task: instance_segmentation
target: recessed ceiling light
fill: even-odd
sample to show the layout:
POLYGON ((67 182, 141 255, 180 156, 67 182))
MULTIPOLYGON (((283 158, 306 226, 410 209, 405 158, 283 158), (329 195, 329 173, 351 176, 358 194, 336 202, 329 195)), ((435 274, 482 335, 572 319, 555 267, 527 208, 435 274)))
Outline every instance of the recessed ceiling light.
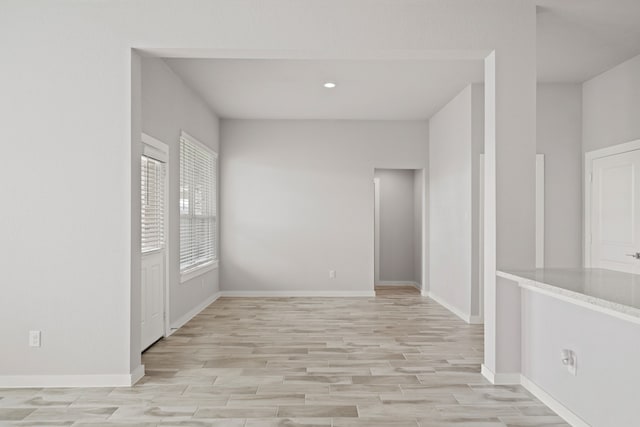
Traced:
POLYGON ((327 82, 322 85, 326 88, 334 88, 336 87, 336 83, 332 82, 327 82))

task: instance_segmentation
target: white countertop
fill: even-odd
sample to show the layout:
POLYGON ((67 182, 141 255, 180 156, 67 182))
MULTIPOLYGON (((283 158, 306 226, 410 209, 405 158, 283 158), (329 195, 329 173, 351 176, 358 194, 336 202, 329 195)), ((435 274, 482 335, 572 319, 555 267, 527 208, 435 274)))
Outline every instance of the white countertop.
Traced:
POLYGON ((560 295, 566 298, 573 299, 608 310, 640 319, 640 275, 602 269, 581 269, 542 269, 498 271, 497 275, 504 278, 518 282, 522 287, 542 290, 548 293, 560 295))

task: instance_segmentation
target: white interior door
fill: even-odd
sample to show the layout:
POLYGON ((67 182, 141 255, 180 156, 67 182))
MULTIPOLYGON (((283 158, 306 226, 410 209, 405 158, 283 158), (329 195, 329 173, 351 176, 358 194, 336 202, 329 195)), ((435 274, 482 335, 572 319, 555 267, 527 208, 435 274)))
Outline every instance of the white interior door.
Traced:
POLYGON ((142 258, 142 286, 141 290, 142 294, 142 342, 141 346, 142 350, 146 349, 159 339, 164 336, 164 250, 148 254, 144 254, 142 258))
POLYGON ((165 226, 166 174, 166 159, 150 147, 144 146, 143 154, 141 158, 141 297, 142 304, 141 311, 141 349, 145 349, 164 336, 165 328, 165 270, 166 237, 165 226))
POLYGON ((602 268, 640 274, 640 235, 640 149, 627 152, 594 159, 592 165, 591 206, 591 267, 596 268, 602 268))

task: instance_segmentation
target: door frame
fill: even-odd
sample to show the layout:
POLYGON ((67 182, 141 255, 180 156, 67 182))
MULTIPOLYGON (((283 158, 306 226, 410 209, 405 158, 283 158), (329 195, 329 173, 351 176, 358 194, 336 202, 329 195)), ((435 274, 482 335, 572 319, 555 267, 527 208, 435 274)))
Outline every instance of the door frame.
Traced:
POLYGON ((376 285, 380 282, 380 179, 375 177, 373 178, 374 186, 374 290, 376 285))
POLYGON ((164 281, 163 285, 164 289, 163 319, 164 331, 163 337, 167 337, 171 334, 170 319, 170 288, 169 284, 170 274, 169 256, 170 246, 169 232, 170 206, 170 188, 169 184, 170 180, 170 167, 169 145, 143 132, 141 135, 141 154, 165 163, 164 198, 165 203, 164 216, 164 233, 165 237, 164 258, 164 281))
MULTIPOLYGON (((417 288, 424 297, 428 290, 428 273, 427 269, 428 265, 428 214, 427 210, 428 200, 428 179, 426 167, 386 167, 376 166, 373 170, 374 176, 376 170, 381 169, 403 170, 420 171, 422 175, 421 186, 422 184, 421 199, 421 227, 422 231, 420 236, 421 246, 421 268, 420 287, 417 288)), ((380 280, 380 224, 379 220, 380 216, 380 179, 373 176, 374 190, 374 211, 373 215, 374 227, 374 246, 373 250, 374 260, 374 274, 372 286, 375 293, 375 285, 382 284, 380 280)))
POLYGON ((584 195, 583 216, 584 220, 583 224, 584 228, 583 239, 583 259, 585 268, 591 268, 591 264, 592 223, 591 206, 593 186, 593 161, 597 159, 625 153, 633 151, 640 150, 640 139, 625 143, 619 144, 604 148, 591 151, 585 153, 584 164, 584 195))

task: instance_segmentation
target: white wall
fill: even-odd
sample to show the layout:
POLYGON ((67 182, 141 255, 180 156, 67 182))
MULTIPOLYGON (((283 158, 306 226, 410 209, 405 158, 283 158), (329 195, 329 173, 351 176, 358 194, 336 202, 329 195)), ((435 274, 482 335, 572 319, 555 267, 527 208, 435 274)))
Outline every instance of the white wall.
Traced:
POLYGON ((219 290, 218 281, 218 270, 214 270, 180 284, 179 258, 179 139, 182 129, 186 132, 214 150, 219 152, 219 124, 218 119, 201 98, 191 91, 169 67, 161 59, 145 58, 142 61, 142 131, 169 145, 169 197, 167 203, 169 211, 169 233, 168 237, 169 249, 168 257, 170 268, 170 323, 174 322, 196 307, 219 290))
POLYGON ((537 91, 537 153, 545 155, 545 229, 544 233, 545 247, 544 263, 547 268, 562 267, 582 267, 582 261, 582 128, 582 89, 580 84, 539 84, 537 91))
POLYGON ((522 374, 593 427, 633 426, 638 424, 638 397, 637 386, 640 382, 640 369, 636 368, 640 356, 639 325, 531 291, 523 290, 522 333, 522 374), (561 362, 560 353, 562 349, 572 349, 577 355, 577 376, 572 376, 561 362))
POLYGON ((583 125, 582 129, 583 139, 583 151, 586 152, 639 139, 640 138, 640 56, 639 55, 607 71, 583 84, 583 125))
POLYGON ((479 153, 482 140, 482 129, 474 126, 474 115, 483 118, 481 87, 471 84, 430 119, 429 155, 430 217, 430 292, 434 297, 452 307, 467 317, 478 314, 479 303, 478 280, 478 241, 479 225, 478 220, 479 208, 477 191, 479 153))
POLYGON ((428 122, 305 121, 266 121, 222 120, 221 205, 221 289, 233 291, 373 292, 374 258, 374 195, 373 188, 374 168, 416 169, 425 167, 428 135, 428 122), (336 270, 336 279, 329 279, 329 270, 336 270))
POLYGON ((384 169, 376 169, 374 177, 379 178, 380 192, 379 204, 380 212, 379 228, 380 236, 380 280, 390 282, 395 281, 416 282, 415 276, 415 265, 416 259, 415 242, 419 240, 419 230, 415 229, 414 184, 414 170, 384 169))
POLYGON ((423 217, 423 200, 425 196, 424 174, 424 170, 413 170, 413 227, 414 237, 413 241, 414 245, 413 253, 414 257, 414 262, 413 281, 421 287, 423 279, 423 222, 426 220, 423 217))
MULTIPOLYGON (((495 182, 495 173, 488 173, 491 192, 487 209, 487 277, 495 281, 495 266, 523 267, 533 263, 533 158, 535 146, 535 5, 528 1, 490 0, 483 2, 461 0, 405 1, 367 0, 331 0, 310 3, 293 0, 244 1, 226 0, 191 0, 181 8, 171 1, 79 2, 72 0, 4 0, 0 17, 0 49, 3 53, 3 65, 0 69, 0 115, 5 143, 3 156, 11 160, 0 168, 0 181, 21 184, 0 186, 0 198, 21 209, 6 209, 0 222, 0 282, 4 288, 0 306, 0 325, 4 350, 0 356, 0 375, 46 374, 51 375, 84 374, 127 375, 139 367, 133 358, 138 352, 132 298, 140 292, 132 278, 132 187, 136 158, 131 148, 136 106, 132 104, 132 90, 137 84, 132 69, 132 47, 185 56, 197 54, 209 57, 334 57, 359 59, 432 57, 447 52, 457 58, 482 58, 495 49, 488 59, 488 92, 492 94, 488 116, 488 172, 498 170, 502 184, 495 182), (36 350, 25 345, 29 329, 43 329, 43 347, 36 350), (38 242, 39 258, 34 263, 33 242, 38 242)), ((489 359, 496 340, 489 339, 486 353, 489 359)))

